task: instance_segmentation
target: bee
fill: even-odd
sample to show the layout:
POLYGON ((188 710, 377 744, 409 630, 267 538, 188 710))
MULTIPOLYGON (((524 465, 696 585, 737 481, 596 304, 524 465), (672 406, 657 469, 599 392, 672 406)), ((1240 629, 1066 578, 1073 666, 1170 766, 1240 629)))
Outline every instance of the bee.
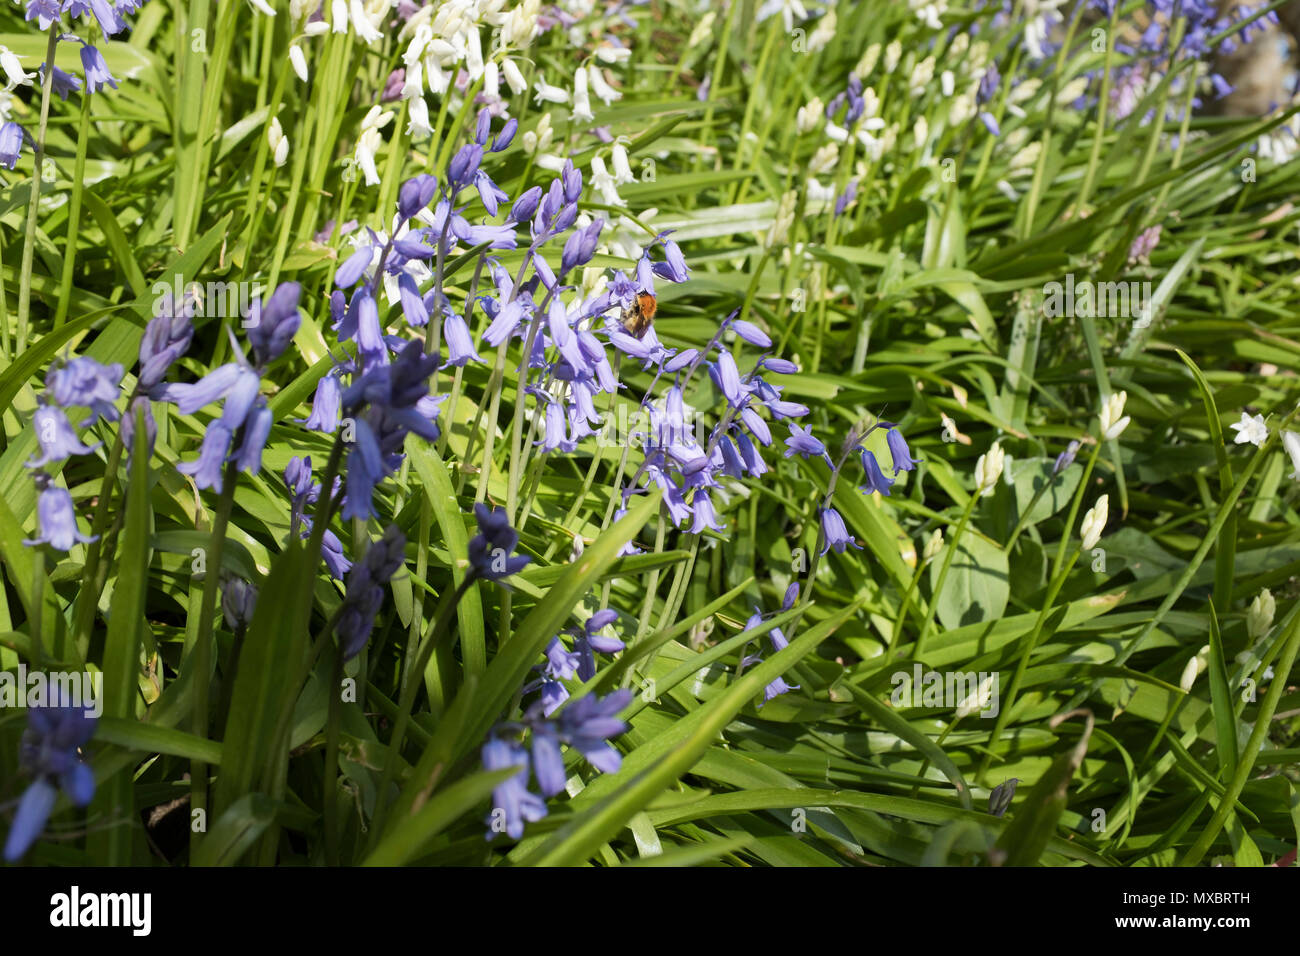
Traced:
POLYGON ((625 331, 639 339, 644 337, 645 333, 651 328, 657 309, 657 300, 653 294, 645 291, 639 291, 631 307, 623 310, 621 320, 622 327, 625 331))

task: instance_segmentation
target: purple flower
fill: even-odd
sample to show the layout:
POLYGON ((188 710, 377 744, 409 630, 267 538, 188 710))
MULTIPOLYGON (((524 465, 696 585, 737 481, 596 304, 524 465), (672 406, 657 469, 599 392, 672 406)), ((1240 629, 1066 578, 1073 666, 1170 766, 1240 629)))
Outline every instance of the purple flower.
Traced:
POLYGON ((833 549, 837 553, 843 553, 846 548, 850 546, 860 550, 861 546, 857 544, 855 538, 849 534, 842 517, 837 510, 831 507, 823 507, 821 511, 821 522, 825 545, 821 551, 823 555, 829 550, 833 549))
POLYGON ((770 337, 758 327, 748 321, 736 319, 730 323, 730 328, 741 338, 745 341, 760 348, 769 348, 773 345, 770 337))
MULTIPOLYGON (((55 66, 52 75, 52 90, 65 101, 70 93, 79 91, 82 87, 82 83, 79 78, 55 66)), ((42 64, 40 68, 41 79, 43 84, 46 64, 42 64)))
POLYGON ((464 318, 458 313, 448 310, 444 316, 443 332, 448 345, 448 365, 458 368, 472 361, 481 363, 483 360, 474 349, 471 335, 464 318))
POLYGON ((282 355, 300 327, 301 315, 298 309, 301 287, 298 282, 286 282, 280 284, 272 294, 262 301, 253 303, 246 323, 247 333, 259 368, 264 368, 282 355))
POLYGON ((1052 473, 1053 477, 1059 474, 1071 465, 1074 461, 1080 446, 1078 441, 1072 440, 1068 445, 1066 450, 1058 455, 1055 460, 1052 473))
POLYGON ((57 407, 40 404, 34 414, 33 421, 38 443, 42 452, 41 456, 28 462, 28 467, 39 468, 51 462, 63 460, 73 455, 90 454, 100 445, 91 446, 83 445, 77 437, 64 412, 57 407))
POLYGON ((429 204, 437 190, 437 178, 428 174, 420 174, 406 181, 400 189, 398 203, 400 219, 409 220, 415 216, 429 204))
POLYGON ((60 20, 60 0, 27 0, 25 20, 29 22, 36 18, 40 30, 45 31, 49 29, 52 23, 60 20))
POLYGON ((15 122, 9 121, 0 125, 0 166, 13 170, 19 158, 24 138, 23 129, 15 122))
POLYGON ((790 437, 785 440, 786 448, 784 457, 789 458, 797 454, 806 459, 813 457, 819 457, 824 459, 828 465, 832 465, 831 459, 825 448, 824 444, 813 436, 809 428, 805 428, 793 423, 788 423, 790 437))
POLYGON ((632 701, 632 690, 620 689, 599 700, 593 693, 576 699, 561 714, 559 720, 559 734, 570 746, 579 751, 592 766, 605 773, 615 773, 621 768, 621 755, 606 741, 627 731, 627 725, 616 716, 632 701))
POLYGON ((74 806, 83 807, 89 804, 95 792, 94 773, 84 761, 80 752, 93 736, 97 725, 97 718, 91 715, 87 702, 65 699, 63 688, 54 688, 50 704, 28 708, 27 723, 20 745, 20 763, 35 779, 22 796, 4 846, 4 860, 9 863, 18 861, 42 833, 55 804, 58 790, 62 789, 74 806))
POLYGON ((586 621, 582 632, 575 639, 574 648, 580 659, 577 674, 581 681, 588 681, 596 674, 594 653, 611 654, 624 650, 626 644, 618 639, 602 635, 598 633, 617 619, 617 613, 609 608, 595 613, 586 621))
POLYGON ((93 415, 81 422, 81 427, 90 427, 98 419, 116 422, 120 416, 114 404, 119 397, 123 366, 117 363, 105 366, 88 357, 78 357, 52 368, 46 379, 47 390, 56 403, 63 408, 82 407, 89 408, 93 415))
MULTIPOLYGON (((107 85, 117 89, 117 82, 108 69, 107 65, 99 51, 94 47, 88 44, 83 44, 80 51, 80 55, 85 76, 86 89, 89 94, 97 92, 107 85)), ((105 28, 106 33, 111 32, 105 28)))
POLYGON ((344 662, 351 659, 363 649, 373 629, 374 620, 384 601, 384 586, 404 563, 406 539, 396 525, 390 525, 381 539, 371 544, 362 560, 353 566, 347 577, 347 589, 335 628, 344 662))
POLYGON ((904 437, 896 428, 888 428, 886 435, 887 446, 893 461, 895 477, 901 471, 915 471, 915 465, 920 463, 921 459, 912 459, 910 450, 904 437))
POLYGON ((106 37, 111 36, 123 30, 125 26, 108 0, 64 0, 63 9, 71 17, 94 15, 106 37))
POLYGON ((491 840, 496 834, 495 823, 498 812, 504 816, 505 832, 513 839, 519 840, 523 835, 525 822, 534 822, 543 819, 547 813, 545 800, 528 790, 529 760, 528 753, 516 744, 492 737, 484 745, 481 752, 482 767, 488 771, 518 767, 520 771, 496 786, 493 791, 494 813, 489 818, 489 831, 486 838, 491 840))
POLYGON ((141 340, 139 351, 140 369, 138 375, 138 388, 148 393, 161 383, 171 365, 187 351, 192 341, 194 304, 191 299, 184 299, 179 309, 175 307, 172 294, 169 290, 162 298, 164 308, 149 323, 141 340))
POLYGON ((204 434, 198 458, 193 461, 179 463, 176 467, 178 471, 194 478, 196 486, 200 489, 211 488, 218 493, 222 492, 223 484, 222 469, 229 451, 234 433, 219 420, 209 424, 204 434))
POLYGON ((878 492, 885 496, 889 496, 894 479, 886 478, 873 453, 863 448, 861 455, 861 460, 867 483, 860 489, 865 493, 878 492))
POLYGON ((27 545, 48 544, 58 550, 68 552, 76 542, 89 543, 97 539, 81 533, 77 528, 75 511, 71 495, 67 489, 54 486, 44 474, 40 472, 35 479, 40 492, 38 500, 38 516, 41 534, 36 538, 23 541, 27 545))
POLYGON ((226 574, 223 578, 221 605, 224 619, 232 632, 241 633, 247 629, 252 620, 258 595, 257 588, 240 578, 226 574))
POLYGON ((509 524, 509 520, 504 509, 490 509, 482 503, 475 503, 475 515, 480 531, 469 543, 468 552, 472 572, 489 580, 497 580, 517 573, 531 561, 528 556, 511 556, 518 543, 518 535, 509 524))

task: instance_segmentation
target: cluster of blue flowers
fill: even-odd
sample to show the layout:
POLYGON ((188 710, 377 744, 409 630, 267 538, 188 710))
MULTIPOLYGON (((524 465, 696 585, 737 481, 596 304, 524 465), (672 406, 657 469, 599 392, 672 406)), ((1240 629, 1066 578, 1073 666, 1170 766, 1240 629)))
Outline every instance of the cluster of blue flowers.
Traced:
POLYGON ((112 422, 120 417, 115 403, 119 396, 123 367, 119 364, 105 366, 86 356, 58 360, 47 373, 46 385, 33 416, 33 422, 41 455, 26 464, 34 470, 34 479, 39 495, 37 506, 40 532, 36 538, 26 541, 28 545, 47 544, 61 551, 69 551, 76 542, 88 543, 94 539, 78 531, 73 501, 69 490, 54 484, 54 476, 43 469, 50 465, 57 465, 72 456, 92 454, 101 444, 85 445, 79 439, 67 414, 69 408, 86 408, 91 414, 79 423, 85 429, 102 420, 112 422))
POLYGON ((632 700, 632 691, 623 688, 600 699, 591 693, 575 700, 553 720, 544 715, 544 701, 537 701, 525 713, 521 721, 499 725, 481 749, 482 768, 490 771, 517 767, 518 771, 493 790, 493 813, 489 815, 487 839, 491 841, 502 828, 508 836, 516 840, 522 837, 526 822, 536 822, 547 815, 546 799, 563 791, 567 779, 561 743, 579 753, 593 767, 604 773, 615 773, 621 768, 622 756, 607 741, 626 732, 628 725, 617 716, 632 700), (535 779, 540 795, 529 790, 530 776, 535 779), (528 737, 528 747, 521 739, 525 733, 528 737))
POLYGON ((55 688, 56 699, 43 706, 30 706, 27 711, 28 725, 20 744, 20 765, 35 778, 21 796, 3 851, 5 861, 13 863, 22 857, 43 831, 61 789, 75 806, 83 807, 89 804, 95 792, 94 774, 82 758, 81 749, 93 737, 98 720, 84 708, 58 696, 63 690, 55 688))
POLYGON ((566 632, 572 639, 573 649, 568 651, 558 636, 552 638, 544 653, 545 661, 534 668, 542 673, 541 677, 524 687, 524 694, 539 690, 543 716, 549 717, 571 696, 562 681, 576 678, 585 682, 596 675, 595 653, 614 654, 625 649, 625 642, 601 633, 618 618, 617 612, 611 609, 604 609, 592 615, 581 628, 573 628, 566 632))
MULTIPOLYGON (((83 69, 85 92, 95 93, 107 86, 118 87, 99 49, 74 34, 63 32, 62 15, 66 13, 70 20, 81 16, 87 23, 97 23, 105 38, 121 33, 127 28, 125 17, 139 10, 147 0, 30 0, 26 0, 26 21, 35 20, 42 31, 57 30, 56 42, 74 42, 80 44, 80 57, 83 69)), ((15 167, 23 145, 29 135, 17 122, 7 121, 0 125, 0 166, 11 169, 15 167)), ((46 69, 52 69, 51 89, 65 101, 69 94, 83 90, 83 80, 51 64, 42 63, 39 74, 43 83, 46 69)))
POLYGON ((215 369, 195 383, 177 383, 159 386, 154 393, 157 398, 174 403, 182 414, 191 415, 208 405, 223 402, 222 415, 206 427, 198 459, 178 464, 177 470, 192 477, 199 488, 212 488, 220 493, 223 486, 223 467, 232 460, 239 470, 255 474, 260 470, 262 453, 270 432, 272 417, 267 401, 261 394, 262 379, 267 367, 282 355, 300 326, 301 320, 298 304, 301 290, 297 282, 281 284, 264 302, 254 302, 245 323, 253 357, 251 364, 231 335, 235 360, 215 369), (232 455, 231 446, 238 436, 242 439, 232 455))
MULTIPOLYGON (((779 675, 766 686, 764 693, 764 703, 797 688, 801 685, 790 685, 779 675)), ((767 633, 774 652, 779 652, 788 646, 788 640, 780 628, 773 628, 767 633)), ((794 607, 800 592, 800 588, 797 582, 788 587, 782 602, 782 611, 787 611, 794 607)), ((744 629, 748 631, 761 625, 764 616, 759 609, 755 608, 754 612, 747 621, 744 629)), ((762 658, 761 654, 752 654, 743 658, 741 664, 742 668, 761 662, 762 658)))

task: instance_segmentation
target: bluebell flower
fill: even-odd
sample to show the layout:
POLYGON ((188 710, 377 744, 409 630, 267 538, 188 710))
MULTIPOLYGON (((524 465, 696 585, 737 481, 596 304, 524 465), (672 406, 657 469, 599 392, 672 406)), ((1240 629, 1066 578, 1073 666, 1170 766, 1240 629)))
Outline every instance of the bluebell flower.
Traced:
POLYGON ((690 533, 695 534, 701 534, 705 530, 723 531, 727 527, 719 519, 714 509, 709 495, 705 490, 700 489, 695 492, 692 501, 692 508, 694 520, 690 533))
MULTIPOLYGON (((70 93, 80 91, 82 87, 82 81, 77 77, 53 66, 52 85, 53 91, 65 101, 70 93)), ((39 71, 42 83, 44 82, 44 72, 47 64, 42 64, 39 71)))
POLYGON ((60 788, 75 806, 83 807, 89 804, 95 792, 94 774, 81 756, 81 748, 89 742, 95 732, 97 721, 80 702, 63 699, 61 689, 53 689, 54 698, 48 706, 27 708, 27 725, 20 744, 20 764, 34 779, 22 796, 4 847, 4 860, 9 863, 18 861, 42 833, 55 804, 60 788))
POLYGON ((223 477, 222 470, 228 454, 234 433, 220 421, 214 421, 207 426, 202 441, 198 458, 192 461, 178 463, 176 467, 178 472, 191 476, 200 490, 210 488, 220 494, 223 487, 223 477))
POLYGON ((63 411, 57 407, 43 404, 39 404, 33 416, 33 423, 38 443, 42 452, 41 456, 28 462, 27 466, 31 468, 39 468, 56 461, 61 461, 73 455, 89 454, 95 451, 101 445, 88 446, 81 443, 63 411))
POLYGON ((518 196, 512 205, 508 220, 515 223, 522 223, 531 220, 536 212, 543 193, 542 187, 534 186, 518 196))
POLYGON ((99 92, 106 84, 116 89, 118 85, 116 80, 109 71, 106 63, 97 48, 88 44, 83 44, 80 51, 80 56, 85 76, 86 92, 91 93, 99 92))
POLYGON ((448 166, 447 173, 449 191, 453 197, 462 189, 466 188, 473 182, 484 152, 482 147, 474 142, 461 147, 453 157, 448 166))
POLYGON ((245 324, 249 341, 252 345, 257 366, 262 369, 281 356, 299 329, 302 320, 298 305, 302 287, 296 282, 283 282, 261 302, 253 302, 248 319, 245 324))
POLYGON ((307 429, 332 434, 339 425, 342 388, 337 368, 330 371, 319 380, 313 401, 311 414, 304 424, 307 429))
POLYGON ((47 31, 53 23, 61 19, 60 0, 26 0, 26 9, 25 20, 29 22, 36 18, 40 31, 47 31))
POLYGON ((137 387, 142 391, 150 393, 161 384, 168 370, 188 349, 192 341, 193 331, 194 300, 187 296, 178 306, 173 300, 173 294, 168 290, 163 297, 163 307, 149 323, 141 339, 139 350, 139 367, 137 387))
POLYGON ((474 348, 471 335, 464 319, 458 312, 448 309, 444 316, 443 331, 448 347, 448 366, 459 367, 471 361, 478 362, 484 361, 474 348))
POLYGON ((433 442, 441 435, 435 420, 437 406, 429 407, 427 379, 438 365, 437 357, 426 355, 421 342, 411 341, 405 344, 392 364, 373 364, 342 393, 341 404, 344 412, 353 418, 353 440, 348 454, 346 493, 342 515, 345 519, 372 516, 372 494, 376 484, 396 471, 402 460, 401 450, 408 434, 413 433, 433 442))
POLYGON ((1074 462, 1080 444, 1076 439, 1069 442, 1066 450, 1058 455, 1055 460, 1052 473, 1054 477, 1064 471, 1074 462))
POLYGON ((865 493, 878 492, 886 496, 890 495, 894 479, 886 478, 874 455, 871 451, 863 449, 861 453, 861 459, 866 481, 865 485, 860 489, 865 493))
POLYGON ((221 608, 227 625, 233 633, 239 634, 246 631, 252 620, 259 592, 253 585, 234 575, 224 574, 222 580, 221 608))
POLYGON ((773 345, 770 337, 763 331, 755 325, 745 320, 736 319, 729 323, 729 328, 745 341, 760 348, 769 348, 773 345))
POLYGON ((856 549, 862 549, 853 536, 849 534, 842 517, 837 510, 831 507, 823 507, 821 511, 821 522, 825 545, 821 551, 823 555, 829 550, 833 549, 837 553, 843 553, 846 547, 852 546, 856 549))
POLYGON ((350 288, 360 281, 371 264, 374 258, 375 246, 363 243, 358 245, 353 252, 338 269, 335 274, 335 283, 341 289, 350 288))
POLYGON ((915 459, 911 457, 911 453, 905 438, 896 428, 888 428, 886 436, 887 445, 893 461, 895 475, 902 471, 915 471, 915 465, 920 463, 922 459, 915 459))
POLYGON ((574 678, 581 663, 581 655, 567 650, 557 637, 553 637, 544 652, 545 661, 535 668, 542 671, 543 678, 536 682, 525 687, 525 693, 540 688, 543 715, 549 717, 569 698, 569 691, 560 681, 574 678))
POLYGON ((613 654, 625 649, 625 642, 599 633, 617 619, 617 612, 611 609, 604 609, 593 614, 584 624, 582 631, 575 637, 574 648, 580 659, 577 671, 578 678, 585 682, 594 677, 596 672, 594 653, 613 654))
POLYGON ((117 421, 120 415, 114 403, 119 398, 123 367, 120 363, 107 366, 87 357, 76 357, 66 362, 57 364, 51 368, 46 380, 47 392, 62 408, 81 407, 89 409, 93 415, 81 422, 81 427, 89 427, 99 419, 110 422, 117 421))
POLYGON ((0 165, 10 170, 14 169, 20 156, 25 134, 17 122, 7 121, 0 125, 0 165))
POLYGON ((823 443, 812 435, 811 430, 793 423, 787 423, 791 435, 785 440, 786 448, 784 457, 789 458, 797 454, 806 460, 811 457, 819 457, 824 459, 828 465, 832 464, 830 457, 823 443))
POLYGON ((420 174, 406 181, 399 190, 398 208, 401 220, 410 220, 428 206, 436 192, 438 184, 436 177, 428 174, 420 174))
POLYGON ((631 703, 633 695, 631 690, 623 688, 600 699, 590 693, 575 700, 561 712, 559 720, 559 734, 572 748, 578 751, 594 767, 604 773, 615 773, 621 768, 621 755, 608 743, 608 739, 619 736, 627 731, 627 724, 616 716, 631 703))
POLYGON ((76 542, 89 543, 97 539, 83 534, 77 528, 76 515, 71 494, 67 489, 55 486, 44 473, 37 473, 36 482, 39 493, 37 509, 40 532, 38 537, 23 542, 27 545, 48 544, 55 549, 66 552, 70 550, 76 542))
MULTIPOLYGON (((489 771, 518 767, 520 771, 496 786, 493 791, 493 809, 503 812, 505 820, 505 832, 513 839, 519 840, 523 835, 525 823, 538 821, 546 816, 546 804, 542 798, 528 790, 529 766, 528 752, 517 744, 493 737, 486 742, 481 751, 483 769, 489 771)), ((496 832, 490 828, 486 838, 491 840, 496 832)), ((489 825, 493 822, 489 816, 489 825)))
POLYGON ((106 36, 111 36, 122 31, 126 27, 108 0, 64 0, 63 7, 63 12, 68 13, 70 17, 84 16, 88 17, 92 15, 98 22, 101 29, 106 36))
POLYGON ((406 538, 395 525, 389 525, 382 539, 371 544, 362 560, 353 566, 348 574, 346 592, 335 628, 343 660, 351 660, 363 649, 372 632, 375 618, 384 603, 384 586, 404 563, 406 538))
POLYGON ((475 514, 480 532, 469 543, 468 554, 472 572, 489 580, 497 580, 517 573, 530 562, 530 557, 523 555, 511 556, 518 543, 518 536, 511 526, 504 509, 490 509, 481 503, 475 503, 475 514))

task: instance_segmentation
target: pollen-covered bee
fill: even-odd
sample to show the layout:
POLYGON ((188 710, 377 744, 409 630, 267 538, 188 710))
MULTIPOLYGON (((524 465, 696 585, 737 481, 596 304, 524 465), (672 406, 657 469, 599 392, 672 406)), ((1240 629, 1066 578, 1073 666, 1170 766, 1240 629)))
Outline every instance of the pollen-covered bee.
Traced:
POLYGON ((624 309, 622 313, 621 324, 625 331, 639 339, 644 337, 645 333, 651 328, 657 309, 657 300, 653 294, 645 291, 639 291, 631 307, 624 309))

